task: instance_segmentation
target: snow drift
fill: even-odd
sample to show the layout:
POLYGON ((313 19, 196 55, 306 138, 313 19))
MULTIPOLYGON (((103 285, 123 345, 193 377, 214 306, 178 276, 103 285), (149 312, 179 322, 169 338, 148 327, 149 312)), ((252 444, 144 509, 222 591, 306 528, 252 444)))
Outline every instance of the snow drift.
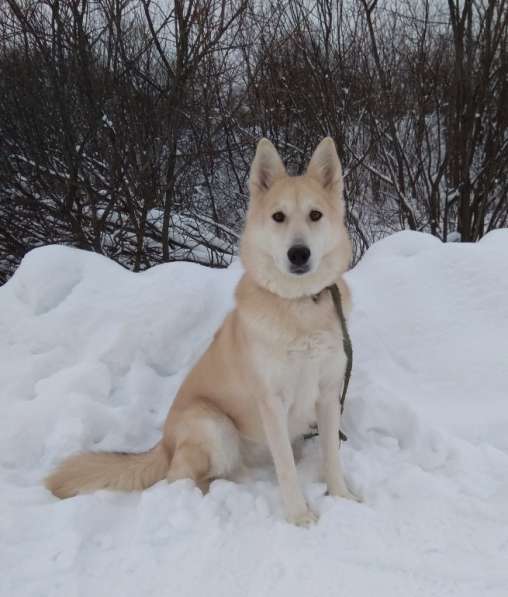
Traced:
POLYGON ((349 485, 365 500, 360 504, 329 498, 317 477, 318 440, 309 440, 299 471, 310 503, 320 514, 320 522, 308 531, 285 524, 273 470, 254 470, 242 484, 215 481, 205 497, 190 482, 160 483, 143 493, 121 494, 106 491, 59 502, 39 482, 59 459, 78 450, 145 450, 156 442, 170 402, 187 370, 205 348, 232 303, 233 288, 242 271, 237 263, 222 272, 190 264, 168 264, 136 275, 97 255, 53 245, 28 253, 13 278, 0 291, 0 595, 83 596, 239 595, 458 596, 506 597, 508 591, 508 265, 508 229, 489 233, 479 244, 442 244, 430 235, 402 232, 375 244, 348 277, 355 302, 350 326, 356 361, 346 408, 344 462, 349 485))

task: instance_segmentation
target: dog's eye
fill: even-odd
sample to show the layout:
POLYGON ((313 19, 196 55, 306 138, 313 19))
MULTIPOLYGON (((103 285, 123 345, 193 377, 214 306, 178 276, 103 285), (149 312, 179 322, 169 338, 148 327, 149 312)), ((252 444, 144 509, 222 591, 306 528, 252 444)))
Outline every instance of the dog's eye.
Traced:
POLYGON ((309 215, 311 220, 315 222, 321 219, 322 215, 323 215, 320 211, 316 210, 312 210, 309 215))
POLYGON ((275 212, 272 216, 272 218, 275 222, 280 223, 284 221, 285 219, 285 215, 283 212, 279 211, 277 212, 275 212))

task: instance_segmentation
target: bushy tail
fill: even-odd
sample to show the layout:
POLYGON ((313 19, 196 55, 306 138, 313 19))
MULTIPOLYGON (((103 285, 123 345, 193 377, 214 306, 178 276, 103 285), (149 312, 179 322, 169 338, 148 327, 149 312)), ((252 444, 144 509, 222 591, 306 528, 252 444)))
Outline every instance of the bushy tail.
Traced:
POLYGON ((166 476, 170 463, 169 457, 161 442, 148 451, 136 454, 122 453, 87 453, 74 455, 68 458, 51 474, 45 480, 45 485, 54 495, 60 498, 67 498, 83 493, 87 493, 101 489, 108 489, 128 491, 142 490, 149 487, 166 476))

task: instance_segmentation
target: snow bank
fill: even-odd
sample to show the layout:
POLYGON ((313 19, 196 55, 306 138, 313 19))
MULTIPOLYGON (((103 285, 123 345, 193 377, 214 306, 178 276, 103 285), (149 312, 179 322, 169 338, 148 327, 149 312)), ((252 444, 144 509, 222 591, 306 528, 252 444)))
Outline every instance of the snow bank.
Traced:
POLYGON ((85 596, 238 595, 459 596, 505 597, 508 593, 508 246, 508 229, 489 234, 478 245, 444 244, 427 235, 403 232, 377 243, 349 275, 355 306, 350 326, 356 359, 345 420, 350 441, 344 445, 345 470, 351 487, 365 499, 361 505, 327 497, 317 477, 318 440, 308 441, 300 472, 310 503, 321 514, 319 523, 308 531, 285 524, 272 470, 255 470, 244 484, 216 481, 205 498, 190 482, 160 483, 143 493, 123 494, 103 492, 59 502, 42 487, 39 481, 62 456, 81 449, 144 450, 159 439, 159 429, 184 374, 206 346, 232 302, 232 291, 241 272, 237 264, 222 272, 190 264, 169 264, 136 275, 97 255, 53 245, 28 254, 13 278, 0 291, 0 596, 85 596))

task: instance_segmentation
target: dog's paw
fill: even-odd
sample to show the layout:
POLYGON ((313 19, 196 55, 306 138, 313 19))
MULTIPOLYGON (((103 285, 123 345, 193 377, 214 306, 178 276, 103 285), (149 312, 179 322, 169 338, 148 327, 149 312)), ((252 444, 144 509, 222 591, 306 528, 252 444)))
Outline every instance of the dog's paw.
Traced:
POLYGON ((304 511, 296 515, 288 516, 288 522, 297 526, 302 527, 309 527, 314 524, 318 521, 318 516, 311 510, 308 508, 304 511))
POLYGON ((354 494, 345 486, 342 486, 338 488, 329 489, 328 494, 330 496, 342 498, 361 503, 362 501, 361 497, 354 494))

